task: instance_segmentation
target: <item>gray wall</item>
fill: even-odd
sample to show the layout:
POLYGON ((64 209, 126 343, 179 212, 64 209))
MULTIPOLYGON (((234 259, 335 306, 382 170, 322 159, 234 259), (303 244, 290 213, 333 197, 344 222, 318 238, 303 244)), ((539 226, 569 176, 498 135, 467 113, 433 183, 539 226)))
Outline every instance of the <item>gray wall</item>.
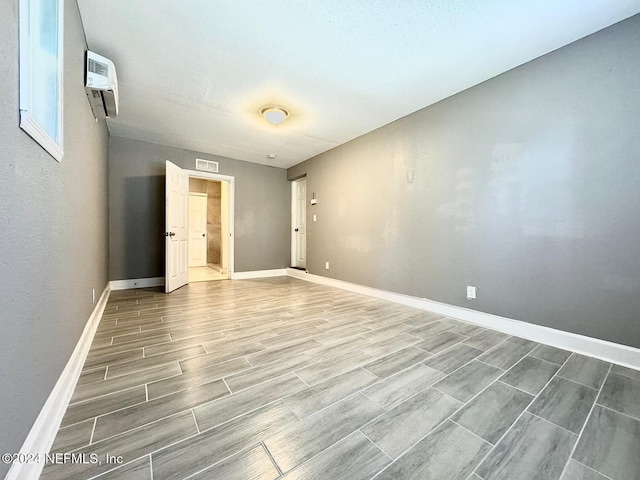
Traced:
MULTIPOLYGON (((84 37, 75 2, 65 4, 64 135, 64 160, 59 164, 19 128, 18 43, 18 0, 0 1, 0 231, 0 279, 0 366, 0 452, 17 452, 66 364, 94 307, 92 303, 92 287, 100 296, 107 283, 107 178, 108 134, 104 122, 95 123, 83 86, 84 37)), ((0 476, 4 476, 9 467, 1 465, 0 476)))
POLYGON ((110 140, 109 173, 110 280, 164 276, 164 221, 165 161, 169 160, 182 168, 195 170, 195 159, 200 158, 219 161, 219 174, 235 176, 235 272, 284 268, 290 264, 290 189, 285 170, 182 149, 112 136, 110 140))
POLYGON ((311 273, 452 304, 629 345, 640 347, 640 102, 640 15, 629 19, 289 169, 288 179, 307 174, 309 195, 316 191, 319 204, 307 208, 308 215, 317 214, 317 223, 308 222, 308 269, 311 273), (465 285, 478 286, 478 301, 466 301, 465 285))

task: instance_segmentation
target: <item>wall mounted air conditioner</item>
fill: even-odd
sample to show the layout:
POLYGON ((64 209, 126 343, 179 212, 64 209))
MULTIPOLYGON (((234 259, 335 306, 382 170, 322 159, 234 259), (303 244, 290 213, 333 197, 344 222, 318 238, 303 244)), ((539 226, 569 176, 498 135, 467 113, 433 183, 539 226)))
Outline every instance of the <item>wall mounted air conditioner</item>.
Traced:
POLYGON ((116 72, 114 64, 106 58, 93 52, 87 50, 86 55, 85 84, 85 88, 91 106, 96 119, 109 117, 112 118, 118 116, 118 86, 116 72))

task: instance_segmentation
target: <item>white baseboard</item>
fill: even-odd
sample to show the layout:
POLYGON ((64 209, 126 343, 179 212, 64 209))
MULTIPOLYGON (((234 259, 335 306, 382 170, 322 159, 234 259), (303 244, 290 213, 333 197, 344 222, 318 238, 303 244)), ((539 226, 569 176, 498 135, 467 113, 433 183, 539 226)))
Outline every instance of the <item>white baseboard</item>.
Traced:
POLYGON ((163 286, 165 285, 165 277, 153 277, 149 278, 130 279, 120 280, 113 280, 109 282, 111 290, 119 290, 163 286))
POLYGON ((504 317, 421 298, 391 292, 307 273, 299 270, 288 268, 287 275, 296 278, 361 294, 439 314, 454 318, 538 342, 632 368, 640 370, 640 349, 581 335, 504 317))
POLYGON ((243 272, 235 272, 230 276, 234 280, 238 280, 253 279, 273 277, 283 276, 287 276, 287 269, 274 269, 270 270, 249 271, 243 272))
POLYGON ((4 480, 38 479, 44 466, 44 455, 50 451, 79 377, 87 355, 107 302, 111 290, 109 284, 107 284, 91 315, 71 356, 24 442, 20 450, 21 454, 30 456, 40 453, 40 463, 14 463, 4 480))

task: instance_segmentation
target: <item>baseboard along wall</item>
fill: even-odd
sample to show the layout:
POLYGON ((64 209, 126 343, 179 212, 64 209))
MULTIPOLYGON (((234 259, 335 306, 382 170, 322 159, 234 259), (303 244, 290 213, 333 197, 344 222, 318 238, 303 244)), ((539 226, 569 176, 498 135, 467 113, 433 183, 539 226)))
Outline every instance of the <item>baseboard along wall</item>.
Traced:
POLYGON ((357 293, 439 314, 541 343, 632 368, 640 370, 640 349, 581 335, 487 313, 416 297, 396 293, 312 274, 292 268, 287 268, 287 275, 296 278, 357 293))

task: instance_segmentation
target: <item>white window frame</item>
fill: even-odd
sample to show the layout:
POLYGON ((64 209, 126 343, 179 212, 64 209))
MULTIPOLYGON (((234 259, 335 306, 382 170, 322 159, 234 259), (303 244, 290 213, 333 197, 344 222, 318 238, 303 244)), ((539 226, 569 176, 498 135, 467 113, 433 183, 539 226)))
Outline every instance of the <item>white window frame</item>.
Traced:
POLYGON ((63 51, 64 0, 48 0, 56 2, 57 18, 56 32, 57 36, 57 56, 55 60, 55 76, 57 83, 57 96, 53 98, 46 98, 46 101, 57 103, 51 108, 55 108, 56 123, 54 132, 48 131, 45 126, 35 116, 35 102, 42 101, 34 92, 37 87, 33 77, 34 73, 33 62, 39 58, 38 51, 45 50, 36 45, 39 38, 39 32, 32 32, 30 26, 39 24, 42 11, 40 7, 42 0, 20 0, 20 73, 19 77, 20 95, 20 128, 36 141, 58 162, 62 162, 63 154, 63 51))

